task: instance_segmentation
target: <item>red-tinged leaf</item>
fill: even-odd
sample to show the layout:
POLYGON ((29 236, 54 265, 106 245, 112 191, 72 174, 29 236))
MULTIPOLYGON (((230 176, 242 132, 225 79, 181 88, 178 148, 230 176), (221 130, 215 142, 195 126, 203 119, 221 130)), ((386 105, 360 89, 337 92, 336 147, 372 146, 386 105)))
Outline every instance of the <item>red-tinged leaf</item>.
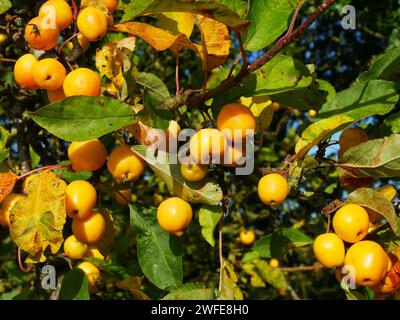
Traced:
POLYGON ((14 187, 17 180, 17 176, 13 172, 9 171, 10 172, 0 173, 0 202, 2 202, 7 196, 7 195, 11 193, 14 187))

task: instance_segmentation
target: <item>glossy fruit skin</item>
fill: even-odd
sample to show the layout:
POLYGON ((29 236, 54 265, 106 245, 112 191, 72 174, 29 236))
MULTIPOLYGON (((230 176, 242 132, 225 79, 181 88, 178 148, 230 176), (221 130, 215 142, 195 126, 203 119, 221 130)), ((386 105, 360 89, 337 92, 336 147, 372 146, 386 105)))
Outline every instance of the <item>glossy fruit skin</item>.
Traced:
POLYGON ((106 257, 98 250, 97 246, 93 245, 89 245, 85 254, 85 257, 92 257, 103 260, 106 260, 106 257))
POLYGON ((88 280, 89 290, 90 293, 95 293, 99 291, 99 289, 97 285, 101 278, 100 270, 93 264, 87 261, 83 261, 85 262, 80 263, 77 267, 83 271, 88 280))
POLYGON ((24 88, 32 90, 39 88, 34 79, 33 75, 33 71, 34 67, 38 62, 37 58, 32 54, 25 54, 19 58, 16 62, 14 66, 14 78, 17 84, 24 88))
POLYGON ((245 150, 246 146, 244 145, 236 145, 232 144, 228 141, 225 147, 224 154, 223 165, 227 167, 236 167, 244 165, 246 161, 246 157, 245 150))
POLYGON ((41 60, 36 64, 33 69, 33 76, 35 81, 40 88, 48 90, 56 90, 62 87, 64 80, 66 76, 66 70, 64 66, 57 60, 52 58, 46 58, 41 60))
POLYGON ((57 26, 53 27, 48 25, 48 21, 46 21, 46 18, 40 17, 36 17, 31 20, 27 23, 25 30, 25 39, 30 47, 34 49, 41 50, 49 50, 55 47, 58 41, 59 35, 59 30, 57 26))
POLYGON ((89 69, 85 68, 78 68, 66 75, 63 86, 64 92, 66 97, 75 96, 99 96, 101 93, 101 79, 99 75, 95 72, 89 69))
POLYGON ((279 111, 281 109, 281 105, 277 102, 272 102, 271 106, 275 112, 279 111))
POLYGON ((254 232, 250 230, 244 230, 240 232, 240 240, 243 245, 250 245, 254 243, 256 237, 255 236, 254 232))
POLYGON ((339 141, 339 158, 341 158, 344 153, 350 148, 360 144, 369 140, 368 136, 364 130, 360 128, 348 128, 344 130, 340 136, 339 141))
POLYGON ((132 194, 130 190, 119 190, 119 191, 115 193, 115 198, 117 203, 121 205, 126 205, 130 203, 131 203, 132 199, 132 194))
POLYGON ((163 201, 159 206, 157 212, 157 219, 160 226, 163 229, 167 232, 178 235, 178 236, 182 235, 184 230, 188 227, 192 219, 193 214, 192 209, 189 203, 184 200, 177 197, 172 197, 163 201))
POLYGON ((279 260, 274 258, 269 261, 269 265, 274 268, 278 268, 280 264, 279 260))
POLYGON ((84 36, 90 41, 98 41, 106 35, 108 28, 108 22, 106 14, 98 8, 94 7, 85 7, 79 14, 77 20, 77 25, 80 33, 84 36))
POLYGON ((68 3, 64 0, 48 0, 40 7, 38 16, 43 17, 47 17, 52 20, 54 13, 55 15, 55 22, 59 29, 61 31, 69 27, 73 20, 73 15, 72 10, 68 3))
POLYGON ((313 248, 314 254, 319 262, 326 267, 331 268, 338 267, 342 265, 344 261, 345 257, 345 247, 343 241, 334 233, 326 233, 318 236, 314 241, 313 248))
POLYGON ((94 244, 98 242, 102 237, 105 231, 106 227, 106 223, 104 218, 101 213, 97 212, 91 212, 86 218, 82 220, 74 219, 72 225, 72 229, 73 233, 78 240, 84 243, 89 244, 94 244))
POLYGON ((10 225, 10 212, 19 199, 22 199, 23 197, 22 195, 14 193, 10 193, 1 203, 0 208, 0 224, 5 227, 9 227, 10 225))
POLYGON ((180 171, 181 169, 181 173, 185 180, 193 182, 200 181, 204 179, 207 174, 208 170, 208 166, 189 162, 189 163, 185 164, 181 164, 180 171))
MULTIPOLYGON (((80 46, 82 50, 82 52, 86 52, 88 49, 90 45, 90 44, 89 40, 82 35, 83 34, 78 34, 77 39, 80 46)), ((72 41, 70 41, 67 43, 67 47, 71 50, 75 49, 74 48, 74 45, 72 41)))
POLYGON ((367 235, 369 227, 369 217, 367 211, 362 207, 356 204, 347 204, 340 208, 335 214, 332 221, 333 227, 337 235, 343 240, 350 243, 354 243, 363 239, 367 235))
POLYGON ((220 163, 222 162, 225 148, 226 144, 226 139, 224 135, 218 130, 213 128, 206 128, 198 131, 191 139, 189 145, 190 150, 190 154, 195 163, 201 164, 220 163))
POLYGON ((70 259, 74 260, 81 259, 84 257, 88 247, 87 246, 86 244, 79 241, 78 241, 74 235, 70 235, 64 242, 63 249, 64 247, 64 252, 70 259))
POLYGON ((396 268, 395 264, 398 263, 398 258, 394 255, 388 252, 387 254, 388 256, 388 266, 387 273, 380 282, 373 286, 372 289, 377 293, 387 294, 391 294, 395 292, 400 286, 400 276, 395 269, 396 268))
POLYGON ((68 149, 68 155, 72 165, 73 170, 77 172, 82 171, 95 171, 99 169, 104 165, 107 160, 107 152, 103 144, 99 140, 95 139, 81 142, 72 142, 68 149))
POLYGON ((120 182, 134 181, 138 179, 144 170, 144 161, 137 155, 132 151, 128 145, 123 145, 114 149, 110 155, 107 164, 109 172, 113 175, 116 180, 120 182))
POLYGON ((56 90, 48 90, 47 92, 47 96, 50 103, 55 103, 60 101, 64 99, 65 97, 64 90, 63 92, 63 87, 60 88, 56 90))
POLYGON ((69 217, 80 220, 84 219, 89 215, 96 204, 97 198, 97 194, 96 190, 89 182, 82 180, 77 180, 72 182, 67 186, 66 191, 66 196, 65 200, 66 206, 66 211, 69 217))
POLYGON ((317 111, 312 109, 308 111, 308 113, 309 117, 313 118, 314 117, 317 115, 317 111))
POLYGON ((239 103, 231 103, 225 105, 221 110, 218 116, 217 121, 217 128, 225 135, 228 140, 235 141, 244 139, 248 133, 247 130, 252 130, 253 133, 256 127, 256 122, 255 118, 253 114, 249 108, 239 103))
POLYGON ((383 248, 378 243, 368 240, 360 241, 352 245, 348 250, 346 254, 344 264, 347 266, 352 266, 355 271, 355 280, 356 284, 366 286, 373 286, 380 282, 387 273, 388 265, 389 264, 387 255, 383 248))
POLYGON ((261 178, 258 184, 258 194, 261 201, 265 204, 272 206, 281 204, 286 198, 289 192, 289 186, 287 180, 282 175, 274 173, 265 175, 261 178))
POLYGON ((114 11, 118 8, 119 0, 103 0, 104 3, 107 7, 110 13, 116 12, 114 11))

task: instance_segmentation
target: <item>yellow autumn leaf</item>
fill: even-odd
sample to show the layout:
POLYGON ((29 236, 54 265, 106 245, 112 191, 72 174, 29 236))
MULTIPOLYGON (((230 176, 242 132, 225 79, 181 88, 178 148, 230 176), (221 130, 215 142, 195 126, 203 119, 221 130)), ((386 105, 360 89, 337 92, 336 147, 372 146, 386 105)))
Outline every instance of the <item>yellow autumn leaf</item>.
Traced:
POLYGON ((66 183, 50 171, 46 171, 33 175, 25 190, 26 195, 17 202, 10 212, 10 229, 11 237, 18 247, 29 254, 28 260, 32 262, 44 262, 46 259, 44 252, 49 246, 51 253, 56 254, 63 242, 63 236, 62 232, 66 219, 65 196, 66 183))
POLYGON ((114 29, 118 31, 128 33, 139 37, 145 41, 155 49, 159 51, 170 49, 173 51, 179 50, 183 48, 189 48, 193 49, 194 46, 185 34, 182 33, 175 35, 168 31, 153 26, 145 23, 139 22, 128 22, 125 23, 114 25, 114 29))
POLYGON ((377 191, 385 197, 388 201, 392 201, 396 195, 397 193, 396 189, 392 186, 391 185, 387 185, 377 189, 376 191, 377 191))
POLYGON ((305 155, 310 150, 320 142, 326 139, 330 136, 344 128, 348 126, 356 120, 348 116, 342 115, 336 115, 329 118, 323 119, 312 124, 303 132, 301 137, 298 141, 295 147, 296 155, 300 157, 305 155))
POLYGON ((134 296, 138 299, 141 300, 150 300, 150 299, 141 289, 141 278, 136 276, 130 276, 120 281, 116 282, 116 286, 121 289, 124 290, 128 290, 134 296))
POLYGON ((118 44, 111 42, 103 46, 101 49, 97 49, 96 54, 96 66, 99 71, 101 76, 104 76, 111 80, 116 89, 120 92, 126 87, 125 79, 123 75, 130 67, 130 62, 126 53, 121 49, 117 47, 118 44))
POLYGON ((257 127, 260 132, 262 132, 269 127, 272 121, 274 112, 273 113, 272 102, 269 96, 256 96, 254 97, 241 97, 240 100, 243 105, 249 107, 256 119, 257 127))
POLYGON ((194 27, 194 23, 195 19, 193 14, 186 12, 164 12, 159 15, 158 20, 158 27, 164 30, 166 30, 176 35, 183 34, 190 38, 194 27))
POLYGON ((197 24, 200 30, 206 51, 207 59, 205 59, 205 54, 203 44, 200 45, 196 44, 196 47, 203 61, 203 66, 206 65, 208 70, 211 70, 223 64, 226 60, 229 54, 231 43, 227 26, 217 21, 200 15, 196 15, 197 24))
POLYGON ((4 172, 0 173, 0 202, 2 202, 7 196, 7 195, 11 193, 14 187, 17 180, 17 177, 13 172, 9 171, 8 172, 4 172))

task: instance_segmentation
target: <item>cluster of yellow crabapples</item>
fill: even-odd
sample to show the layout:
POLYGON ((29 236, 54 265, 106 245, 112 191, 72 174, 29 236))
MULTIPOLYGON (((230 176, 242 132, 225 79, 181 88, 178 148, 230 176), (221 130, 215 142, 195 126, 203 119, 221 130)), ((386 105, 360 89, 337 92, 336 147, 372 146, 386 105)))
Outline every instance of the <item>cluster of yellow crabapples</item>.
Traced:
POLYGON ((352 280, 356 285, 370 287, 378 294, 391 294, 397 291, 400 287, 400 264, 398 256, 400 253, 395 255, 384 250, 381 245, 373 241, 364 239, 373 227, 367 210, 357 204, 346 204, 334 213, 332 221, 334 232, 329 232, 319 235, 315 240, 313 245, 314 253, 319 262, 326 267, 331 268, 335 268, 337 280, 342 281, 344 275, 349 277, 349 284, 352 280))
MULTIPOLYGON (((68 73, 63 64, 57 58, 46 58, 39 60, 34 54, 28 53, 21 56, 16 62, 14 68, 14 78, 17 84, 22 88, 29 90, 45 89, 50 102, 57 102, 66 97, 82 95, 87 96, 99 96, 101 92, 101 78, 97 73, 87 68, 80 67, 68 73)), ((47 51, 55 48, 60 38, 60 32, 70 27, 73 22, 73 13, 69 4, 64 0, 49 0, 40 7, 38 16, 30 20, 25 27, 25 38, 30 48, 42 51, 47 51)), ((90 42, 97 41, 103 38, 112 24, 112 14, 118 6, 118 0, 103 0, 104 6, 103 10, 93 6, 86 7, 79 12, 76 23, 79 32, 76 36, 82 51, 87 50, 90 42)), ((69 40, 66 47, 71 49, 75 46, 69 40)))

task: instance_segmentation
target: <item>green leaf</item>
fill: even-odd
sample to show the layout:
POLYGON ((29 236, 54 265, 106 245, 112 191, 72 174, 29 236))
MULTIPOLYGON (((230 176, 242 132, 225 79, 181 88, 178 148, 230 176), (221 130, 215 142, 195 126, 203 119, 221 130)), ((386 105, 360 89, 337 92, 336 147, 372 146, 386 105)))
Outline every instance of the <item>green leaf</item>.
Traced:
POLYGON ((394 107, 399 98, 399 95, 396 90, 394 82, 392 82, 381 80, 373 80, 365 82, 359 83, 345 90, 338 93, 330 100, 325 103, 320 110, 317 117, 319 119, 325 119, 337 115, 341 115, 351 117, 356 120, 375 115, 384 115, 390 112, 394 107))
POLYGON ((296 4, 287 0, 259 0, 250 2, 250 8, 248 16, 248 20, 250 21, 250 25, 247 30, 243 39, 245 49, 251 51, 257 51, 266 47, 276 40, 288 27, 290 23, 290 18, 296 4), (266 13, 268 21, 266 23, 266 13))
POLYGON ((210 300, 214 299, 214 289, 207 289, 205 285, 201 283, 188 283, 179 287, 171 292, 162 299, 165 300, 210 300))
POLYGON ((33 294, 32 290, 28 287, 24 287, 20 293, 12 298, 12 300, 35 300, 36 298, 33 294))
POLYGON ((187 181, 182 177, 179 163, 175 164, 170 163, 169 159, 169 155, 164 152, 160 151, 158 153, 159 158, 155 158, 147 154, 148 147, 142 145, 132 146, 132 150, 142 158, 161 179, 165 182, 170 193, 192 203, 200 203, 212 205, 218 205, 222 198, 222 189, 215 181, 207 177, 201 181, 197 182, 191 182, 187 181))
POLYGON ((400 112, 396 112, 384 120, 384 123, 389 127, 390 127, 392 133, 400 133, 400 112))
POLYGON ((31 165, 33 168, 37 166, 38 164, 39 166, 40 161, 40 157, 35 151, 32 147, 33 146, 29 145, 29 150, 31 162, 31 165))
POLYGON ((399 77, 400 71, 400 48, 395 48, 385 53, 378 57, 370 69, 370 70, 362 74, 358 77, 357 82, 363 82, 377 79, 395 81, 399 77))
POLYGON ((140 210, 140 213, 134 206, 130 205, 130 218, 132 226, 138 234, 137 252, 140 266, 145 276, 155 285, 161 289, 172 289, 182 284, 183 279, 182 260, 182 250, 181 243, 179 238, 162 230, 157 221, 156 214, 156 209, 140 210))
POLYGON ((190 12, 200 14, 221 22, 229 26, 233 27, 242 25, 245 21, 243 18, 246 14, 246 2, 239 0, 172 0, 168 1, 158 0, 136 0, 127 5, 122 20, 123 22, 131 20, 138 16, 166 12, 190 12))
POLYGON ((344 129, 352 124, 355 120, 350 117, 342 115, 335 115, 329 118, 321 120, 311 124, 308 128, 302 132, 301 138, 297 141, 295 149, 297 156, 301 157, 307 154, 313 147, 318 145, 322 141, 327 139, 334 134, 344 129))
POLYGON ((165 130, 164 129, 168 128, 169 122, 173 117, 170 111, 162 108, 163 103, 170 95, 167 87, 162 80, 153 74, 149 73, 142 72, 138 74, 137 79, 137 83, 143 87, 144 87, 144 93, 143 98, 144 106, 144 110, 139 113, 142 121, 147 125, 151 127, 165 130))
POLYGON ((223 261, 222 266, 223 270, 222 271, 221 284, 220 282, 221 289, 219 295, 219 300, 243 300, 243 294, 237 284, 238 280, 238 279, 232 267, 225 261, 223 261))
POLYGON ((128 270, 124 267, 120 265, 113 264, 112 262, 102 260, 98 258, 92 257, 87 258, 96 264, 96 265, 100 266, 102 270, 106 271, 107 273, 111 275, 115 278, 119 280, 122 280, 130 276, 128 270))
POLYGON ((12 5, 10 1, 8 0, 0 0, 0 14, 3 14, 4 13, 12 7, 12 5))
POLYGON ((214 231, 223 214, 221 206, 213 206, 207 205, 201 207, 199 211, 199 222, 202 229, 202 234, 206 241, 213 247, 215 246, 214 231))
POLYGON ((62 179, 68 181, 66 182, 70 183, 77 180, 88 180, 93 176, 93 172, 87 171, 74 172, 68 171, 62 171, 61 176, 62 179))
POLYGON ((367 188, 358 188, 353 192, 349 195, 345 203, 352 203, 360 205, 369 209, 383 216, 389 223, 392 229, 395 234, 400 235, 399 230, 399 224, 400 220, 397 215, 394 207, 391 201, 387 200, 384 195, 377 191, 373 189, 367 188))
POLYGON ((346 151, 341 158, 341 163, 337 164, 338 167, 343 170, 346 175, 359 178, 368 177, 400 177, 400 134, 394 134, 390 136, 380 139, 370 140, 353 147, 346 151))
POLYGON ((300 231, 295 229, 286 228, 282 228, 282 229, 271 234, 263 237, 256 241, 252 249, 259 253, 261 257, 268 258, 281 258, 283 254, 287 251, 291 249, 297 248, 311 244, 313 242, 310 238, 300 231))
POLYGON ((88 290, 88 282, 87 278, 82 270, 78 269, 73 269, 64 276, 59 295, 59 300, 90 300, 90 296, 88 290))
POLYGON ((4 127, 0 126, 0 150, 4 149, 6 147, 6 143, 7 143, 9 137, 9 133, 4 127))
POLYGON ((303 64, 301 62, 286 55, 279 54, 259 69, 247 76, 240 85, 233 88, 214 98, 213 102, 213 106, 220 106, 232 101, 236 100, 243 96, 246 97, 268 95, 272 95, 302 88, 310 86, 313 80, 309 69, 303 64))
POLYGON ((9 155, 9 153, 8 149, 3 149, 5 150, 0 151, 0 163, 7 159, 9 155))
POLYGON ((254 261, 253 262, 260 276, 267 282, 275 287, 275 288, 285 290, 287 286, 286 280, 284 275, 279 268, 277 268, 271 267, 267 261, 259 259, 254 261))
POLYGON ((135 122, 135 117, 133 111, 129 105, 113 98, 105 97, 94 97, 80 96, 78 97, 70 97, 53 104, 44 107, 34 112, 29 114, 36 123, 57 137, 67 141, 83 141, 97 138, 126 126, 135 122))

